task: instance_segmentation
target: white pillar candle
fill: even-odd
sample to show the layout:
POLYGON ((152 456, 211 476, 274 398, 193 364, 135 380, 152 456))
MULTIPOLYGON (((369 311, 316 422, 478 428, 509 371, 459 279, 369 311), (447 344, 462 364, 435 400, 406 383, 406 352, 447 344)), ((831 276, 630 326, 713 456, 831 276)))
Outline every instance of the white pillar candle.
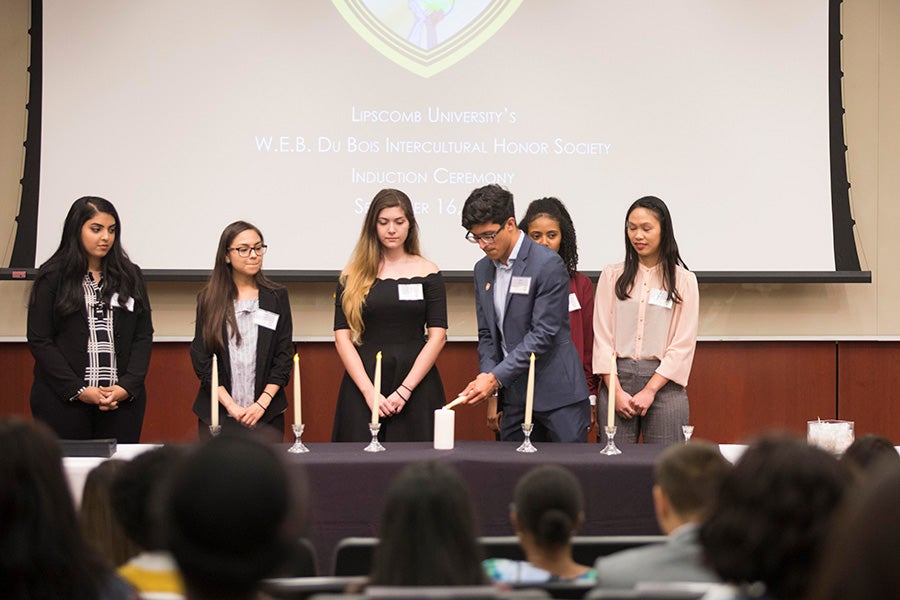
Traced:
POLYGON ((530 425, 532 422, 533 402, 534 390, 535 366, 535 356, 533 352, 530 357, 530 363, 527 383, 526 400, 524 420, 524 425, 530 425))
POLYGON ((442 408, 434 410, 434 449, 447 450, 454 448, 455 428, 455 411, 442 408))
POLYGON ((294 414, 294 424, 298 425, 302 424, 301 399, 301 390, 299 366, 299 355, 295 353, 293 365, 293 392, 294 414))
POLYGON ((381 391, 381 366, 382 354, 380 350, 376 355, 376 364, 374 376, 374 396, 372 404, 372 411, 371 424, 376 426, 379 422, 379 398, 381 391))
POLYGON ((219 414, 218 389, 219 385, 218 374, 218 365, 217 356, 213 353, 212 360, 211 387, 211 425, 216 428, 219 424, 219 414))
POLYGON ((611 360, 611 365, 608 394, 608 411, 607 426, 611 427, 615 425, 615 399, 617 384, 617 366, 615 353, 613 353, 611 360))

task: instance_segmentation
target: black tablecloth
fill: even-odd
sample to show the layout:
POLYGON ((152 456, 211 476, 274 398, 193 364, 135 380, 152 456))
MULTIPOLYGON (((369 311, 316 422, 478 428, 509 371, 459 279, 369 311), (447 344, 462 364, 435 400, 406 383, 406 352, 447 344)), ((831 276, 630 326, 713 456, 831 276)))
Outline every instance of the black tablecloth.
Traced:
POLYGON ((624 446, 622 455, 609 457, 600 454, 601 444, 539 444, 537 454, 516 453, 517 443, 458 441, 454 450, 435 451, 430 443, 388 443, 386 452, 368 453, 363 451, 364 444, 350 443, 308 444, 310 453, 286 456, 289 466, 305 472, 309 483, 311 506, 310 537, 316 547, 320 574, 331 574, 334 547, 341 538, 349 536, 377 536, 377 525, 385 492, 391 478, 410 462, 432 460, 449 463, 457 469, 470 486, 478 519, 480 535, 510 535, 514 533, 509 522, 509 507, 516 481, 532 467, 543 464, 559 464, 571 470, 580 481, 585 495, 585 522, 578 533, 582 535, 652 535, 660 533, 654 517, 651 494, 653 465, 664 447, 649 445, 624 446))

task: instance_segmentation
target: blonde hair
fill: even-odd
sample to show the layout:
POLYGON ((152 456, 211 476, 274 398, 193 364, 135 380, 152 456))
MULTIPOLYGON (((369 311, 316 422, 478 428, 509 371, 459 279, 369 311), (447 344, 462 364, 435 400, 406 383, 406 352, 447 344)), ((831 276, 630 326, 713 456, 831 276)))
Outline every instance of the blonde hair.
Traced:
POLYGON ((347 265, 343 270, 339 280, 343 290, 341 306, 351 330, 351 338, 354 344, 360 345, 365 326, 362 315, 366 297, 375 281, 382 256, 382 248, 377 233, 377 220, 380 213, 384 208, 401 207, 409 223, 409 230, 404 246, 405 252, 412 255, 419 255, 418 229, 410 199, 404 192, 394 189, 383 189, 376 194, 371 203, 362 226, 360 236, 347 265))

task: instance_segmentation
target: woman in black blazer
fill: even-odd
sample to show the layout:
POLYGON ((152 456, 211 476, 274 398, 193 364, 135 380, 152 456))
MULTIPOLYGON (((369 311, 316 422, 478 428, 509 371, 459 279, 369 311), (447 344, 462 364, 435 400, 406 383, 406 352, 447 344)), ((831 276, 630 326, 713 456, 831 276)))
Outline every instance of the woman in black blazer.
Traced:
POLYGON ((202 440, 210 437, 212 354, 217 356, 219 381, 218 398, 219 421, 223 431, 263 428, 264 435, 278 441, 282 440, 287 399, 283 388, 289 379, 292 365, 292 320, 287 290, 266 278, 262 272, 263 257, 267 249, 261 232, 250 223, 238 221, 227 226, 220 237, 213 272, 198 296, 195 334, 191 347, 192 365, 201 383, 192 410, 198 417, 198 431, 202 440))
POLYGON ((67 215, 59 248, 40 268, 31 292, 27 322, 27 340, 36 363, 30 401, 33 418, 47 423, 61 439, 115 438, 121 443, 139 443, 146 401, 144 382, 151 354, 153 332, 150 304, 140 269, 131 261, 121 245, 121 224, 115 207, 102 197, 83 197, 75 201, 67 215))

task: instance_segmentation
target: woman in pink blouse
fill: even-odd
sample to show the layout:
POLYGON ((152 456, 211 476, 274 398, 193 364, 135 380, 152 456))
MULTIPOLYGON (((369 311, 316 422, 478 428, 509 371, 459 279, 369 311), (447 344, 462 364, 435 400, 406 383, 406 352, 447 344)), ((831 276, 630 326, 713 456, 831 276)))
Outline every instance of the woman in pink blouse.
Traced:
MULTIPOLYGON (((645 443, 670 444, 684 438, 680 427, 689 423, 688 399, 685 391, 695 350, 699 315, 699 294, 696 276, 688 270, 680 256, 668 208, 660 198, 648 196, 635 201, 627 212, 625 227, 625 262, 605 267, 598 282, 594 311, 593 371, 609 386, 612 357, 616 357, 618 375, 615 398, 616 441, 636 444, 641 437, 645 443)), ((600 414, 607 414, 608 387, 603 387, 598 396, 600 414)))

